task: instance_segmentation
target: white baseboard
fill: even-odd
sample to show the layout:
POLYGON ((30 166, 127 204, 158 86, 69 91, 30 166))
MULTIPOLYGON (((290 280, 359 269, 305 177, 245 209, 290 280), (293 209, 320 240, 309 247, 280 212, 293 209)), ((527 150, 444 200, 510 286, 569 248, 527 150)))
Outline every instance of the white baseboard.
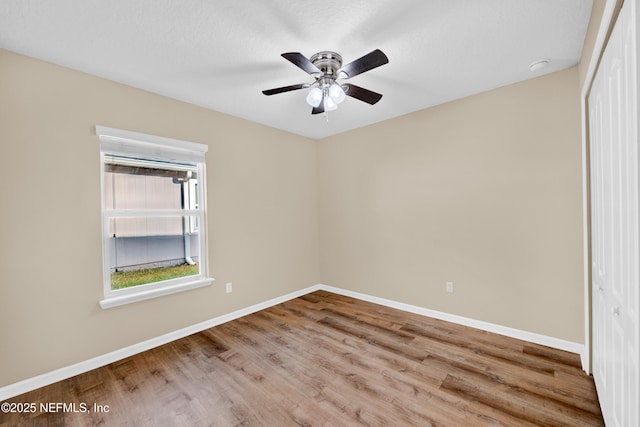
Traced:
POLYGON ((583 353, 584 345, 568 341, 529 332, 428 309, 326 285, 319 284, 242 309, 166 334, 99 356, 65 367, 21 381, 0 388, 0 401, 2 401, 100 367, 168 343, 204 330, 253 313, 301 296, 318 290, 322 290, 366 301, 409 312, 439 319, 551 347, 579 354, 584 361, 583 353))
POLYGON ((366 301, 409 312, 450 322, 483 330, 518 339, 554 348, 578 354, 582 356, 584 345, 582 344, 547 336, 517 329, 446 313, 382 298, 325 285, 320 285, 320 289, 366 301))
POLYGON ((65 367, 2 387, 0 387, 0 402, 19 395, 89 371, 168 343, 204 330, 270 307, 320 289, 320 285, 316 285, 242 309, 169 333, 99 356, 65 367))

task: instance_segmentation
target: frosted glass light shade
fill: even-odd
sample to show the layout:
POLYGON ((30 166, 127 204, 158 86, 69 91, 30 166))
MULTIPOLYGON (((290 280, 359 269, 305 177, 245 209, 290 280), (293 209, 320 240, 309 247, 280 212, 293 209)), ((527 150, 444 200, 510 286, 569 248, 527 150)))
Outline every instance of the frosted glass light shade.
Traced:
POLYGON ((337 105, 333 99, 329 96, 330 97, 325 97, 324 103, 325 109, 325 111, 332 111, 337 109, 337 105))
POLYGON ((344 100, 346 96, 344 91, 340 85, 336 83, 333 83, 329 88, 328 93, 330 98, 337 104, 339 104, 344 101, 344 100))
POLYGON ((306 102, 311 106, 314 107, 318 107, 322 101, 323 95, 323 94, 322 90, 317 87, 313 87, 309 92, 306 98, 306 102))

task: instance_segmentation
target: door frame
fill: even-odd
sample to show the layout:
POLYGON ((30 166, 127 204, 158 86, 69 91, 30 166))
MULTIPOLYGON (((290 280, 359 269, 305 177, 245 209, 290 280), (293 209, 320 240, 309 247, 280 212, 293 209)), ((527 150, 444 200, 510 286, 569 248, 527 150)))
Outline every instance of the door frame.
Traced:
POLYGON ((606 0, 605 5, 586 73, 580 96, 581 106, 581 136, 582 140, 581 147, 582 160, 583 242, 584 312, 584 345, 581 357, 582 368, 587 374, 592 374, 592 320, 591 267, 590 202, 590 173, 589 142, 589 122, 587 101, 595 75, 609 35, 615 22, 615 18, 624 0, 606 0))

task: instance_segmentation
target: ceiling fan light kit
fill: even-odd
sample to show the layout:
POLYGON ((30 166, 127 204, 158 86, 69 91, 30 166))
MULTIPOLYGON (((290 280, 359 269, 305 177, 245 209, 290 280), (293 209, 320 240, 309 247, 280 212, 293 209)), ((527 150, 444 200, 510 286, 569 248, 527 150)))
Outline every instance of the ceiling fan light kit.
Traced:
POLYGON ((355 76, 388 63, 388 58, 381 50, 377 49, 342 67, 342 58, 339 54, 329 51, 318 52, 308 59, 299 52, 282 53, 283 57, 315 78, 315 82, 281 87, 262 91, 267 96, 300 89, 311 88, 306 97, 307 104, 312 107, 312 114, 324 113, 337 109, 338 105, 344 101, 347 95, 372 105, 376 103, 382 98, 381 94, 347 83, 338 83, 337 79, 348 79, 355 76))

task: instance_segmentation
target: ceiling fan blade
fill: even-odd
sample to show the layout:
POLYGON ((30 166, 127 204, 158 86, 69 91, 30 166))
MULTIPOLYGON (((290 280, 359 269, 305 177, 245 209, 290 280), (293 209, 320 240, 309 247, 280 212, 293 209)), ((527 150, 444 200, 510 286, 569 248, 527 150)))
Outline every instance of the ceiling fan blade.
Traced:
POLYGON ((287 52, 280 55, 289 61, 309 74, 314 75, 321 75, 322 71, 315 66, 311 61, 299 52, 287 52))
POLYGON ((313 107, 311 115, 317 114, 320 114, 325 112, 324 99, 324 95, 320 103, 317 107, 313 107))
POLYGON ((340 68, 337 72, 338 78, 350 78, 390 62, 387 57, 381 50, 377 49, 340 68))
POLYGON ((357 99, 372 105, 378 102, 382 98, 381 94, 363 88, 352 84, 347 83, 341 85, 346 95, 357 99))
POLYGON ((309 84, 297 84, 293 85, 282 87, 266 90, 264 90, 261 92, 265 95, 272 95, 290 91, 307 88, 311 85, 309 84))

